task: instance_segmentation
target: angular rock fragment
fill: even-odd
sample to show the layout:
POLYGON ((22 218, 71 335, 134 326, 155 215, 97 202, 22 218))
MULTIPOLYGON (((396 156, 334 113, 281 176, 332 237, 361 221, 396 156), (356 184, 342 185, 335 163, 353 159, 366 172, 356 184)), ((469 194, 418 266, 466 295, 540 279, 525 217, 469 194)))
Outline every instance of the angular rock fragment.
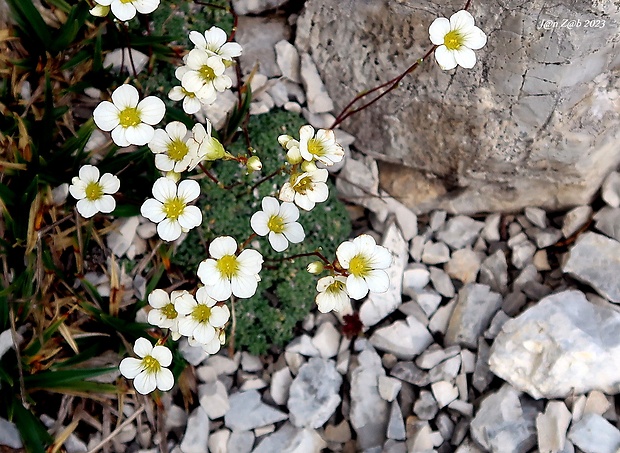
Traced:
POLYGON ((573 443, 573 444, 586 453, 617 453, 620 448, 620 431, 601 416, 596 414, 585 414, 582 419, 572 425, 569 431, 568 437, 573 443))
POLYGON ((377 329, 370 337, 370 343, 377 348, 389 352, 402 359, 408 360, 419 354, 423 351, 432 343, 433 339, 430 333, 425 326, 412 316, 408 316, 406 321, 396 321, 389 326, 377 329))
POLYGON ((226 427, 234 431, 243 430, 248 430, 261 427, 284 420, 288 418, 286 414, 262 402, 260 393, 255 390, 251 390, 245 392, 235 393, 229 396, 230 409, 225 416, 225 423, 226 427))
POLYGON ((547 406, 545 412, 538 415, 536 419, 536 425, 538 441, 538 446, 540 453, 546 453, 559 452, 564 449, 566 440, 566 435, 571 419, 571 414, 563 401, 550 401, 547 406))

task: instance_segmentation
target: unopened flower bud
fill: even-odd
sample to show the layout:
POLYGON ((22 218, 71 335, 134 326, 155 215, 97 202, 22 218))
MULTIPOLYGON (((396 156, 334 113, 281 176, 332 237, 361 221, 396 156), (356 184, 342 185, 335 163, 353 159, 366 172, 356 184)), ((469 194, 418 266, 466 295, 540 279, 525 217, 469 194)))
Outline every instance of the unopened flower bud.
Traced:
POLYGON ((246 166, 247 164, 247 169, 249 174, 255 171, 260 171, 262 168, 262 162, 261 162, 259 157, 257 156, 251 156, 247 161, 246 166))
POLYGON ((178 183, 181 178, 181 174, 179 172, 169 171, 165 173, 165 177, 172 180, 176 183, 178 183))
POLYGON ((317 167, 314 161, 304 161, 301 165, 301 167, 302 171, 307 172, 309 172, 317 170, 317 167))
POLYGON ((292 136, 288 135, 280 135, 277 140, 278 140, 279 143, 283 148, 288 149, 288 143, 292 140, 294 140, 292 136))
POLYGON ((316 261, 311 263, 307 266, 307 272, 311 273, 312 274, 317 274, 321 273, 324 269, 324 264, 320 261, 316 261))
POLYGON ((289 149, 286 156, 287 162, 293 165, 301 163, 303 159, 300 152, 299 147, 296 146, 290 149, 289 149))

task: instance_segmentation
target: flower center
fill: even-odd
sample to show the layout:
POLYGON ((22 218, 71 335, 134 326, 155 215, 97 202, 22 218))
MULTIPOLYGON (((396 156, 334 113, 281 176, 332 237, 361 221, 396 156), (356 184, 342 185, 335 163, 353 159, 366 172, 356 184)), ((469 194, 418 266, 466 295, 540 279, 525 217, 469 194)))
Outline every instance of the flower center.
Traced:
POLYGON ((131 3, 136 0, 120 0, 120 2, 124 4, 129 3, 131 3))
POLYGON ((173 319, 177 318, 178 314, 173 304, 171 303, 164 306, 161 310, 161 312, 169 319, 173 319))
POLYGON ((195 97, 195 93, 187 91, 187 90, 181 87, 182 92, 184 96, 188 97, 193 98, 195 97))
POLYGON ((140 113, 137 108, 133 107, 127 107, 119 113, 119 121, 121 126, 125 128, 138 125, 141 121, 140 113))
POLYGON ((295 184, 292 184, 295 191, 299 193, 304 194, 311 188, 312 183, 312 179, 310 176, 306 176, 302 178, 295 184))
POLYGON ((159 361, 150 355, 146 355, 142 360, 142 363, 146 372, 149 373, 156 373, 160 371, 161 367, 159 361))
POLYGON ((322 156, 325 154, 325 150, 320 141, 316 139, 313 138, 308 141, 308 151, 313 155, 318 156, 322 156))
POLYGON ((349 267, 348 271, 353 275, 357 277, 364 277, 368 274, 371 269, 368 258, 362 255, 358 254, 350 260, 349 267))
POLYGON ((215 73, 213 69, 207 65, 203 65, 198 71, 201 77, 205 83, 207 83, 213 81, 216 77, 215 73))
POLYGON ((99 183, 94 181, 88 183, 85 189, 86 198, 91 201, 97 200, 98 199, 102 197, 103 193, 103 189, 99 183))
POLYGON ((271 215, 267 223, 268 229, 276 233, 282 233, 284 230, 285 225, 284 221, 282 217, 277 215, 271 215))
POLYGON ((205 323, 209 321, 211 314, 211 308, 206 305, 202 304, 198 304, 192 312, 192 317, 200 323, 205 323))
POLYGON ((186 143, 178 139, 176 139, 167 145, 167 153, 170 159, 176 161, 181 161, 187 154, 189 152, 189 148, 186 143))
POLYGON ((184 211, 186 205, 180 198, 176 197, 170 199, 163 204, 163 210, 166 215, 166 217, 172 220, 176 220, 184 211))
POLYGON ((341 281, 337 280, 334 281, 334 282, 329 285, 326 289, 326 292, 333 294, 341 293, 344 289, 346 284, 341 281))
POLYGON ((457 30, 452 30, 445 35, 444 40, 444 45, 450 50, 458 50, 462 45, 462 37, 457 30))
POLYGON ((238 263, 237 259, 235 255, 225 255, 218 260, 216 266, 219 272, 225 277, 229 279, 236 275, 238 268, 238 263))

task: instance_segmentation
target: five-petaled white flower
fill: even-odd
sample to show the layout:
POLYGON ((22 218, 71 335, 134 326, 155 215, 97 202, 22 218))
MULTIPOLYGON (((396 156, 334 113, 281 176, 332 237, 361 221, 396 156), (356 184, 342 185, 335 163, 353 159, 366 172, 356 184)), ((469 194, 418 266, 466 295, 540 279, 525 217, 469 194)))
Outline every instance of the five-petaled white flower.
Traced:
POLYGON ((167 124, 165 129, 159 129, 155 130, 154 137, 149 141, 148 146, 155 155, 155 167, 162 171, 172 171, 179 173, 187 170, 193 159, 193 155, 190 151, 189 143, 190 135, 185 125, 177 120, 167 124))
POLYGON ((429 28, 430 39, 432 43, 439 46, 435 52, 435 57, 437 62, 443 70, 449 70, 454 68, 458 65, 465 68, 472 68, 476 62, 476 56, 473 50, 481 49, 486 43, 487 38, 484 32, 479 28, 474 25, 474 18, 467 10, 461 10, 452 15, 449 20, 445 18, 438 18, 433 21, 429 28))
POLYGON ((307 211, 312 210, 316 203, 324 202, 328 198, 329 192, 326 183, 328 176, 328 171, 325 169, 317 169, 301 173, 294 173, 289 179, 289 181, 284 184, 279 193, 279 199, 288 202, 294 202, 301 208, 307 211))
POLYGON ((299 217, 299 211, 293 203, 285 202, 281 205, 276 198, 270 197, 264 197, 262 201, 262 206, 263 210, 257 212, 252 216, 250 221, 252 229, 260 236, 264 236, 268 235, 269 242, 275 251, 280 252, 287 248, 289 241, 292 243, 301 243, 305 237, 303 227, 296 221, 299 217))
POLYGON ((119 368, 122 375, 129 379, 134 379, 134 388, 141 394, 147 394, 153 391, 157 388, 162 391, 168 391, 174 386, 174 379, 171 371, 167 368, 171 363, 172 359, 172 355, 170 351, 167 347, 160 345, 153 347, 150 341, 145 338, 138 338, 134 345, 134 351, 141 359, 126 357, 120 363, 119 368))
POLYGON ((330 166, 342 160, 344 156, 344 149, 336 142, 333 130, 318 129, 316 135, 313 127, 309 125, 304 125, 300 129, 299 151, 304 160, 310 161, 317 160, 325 165, 330 166))
POLYGON ((123 22, 134 18, 137 12, 144 14, 149 14, 156 10, 160 3, 160 0, 95 0, 98 5, 111 7, 112 12, 116 18, 123 22))
POLYGON ((346 277, 338 275, 339 276, 327 276, 318 280, 316 288, 319 293, 316 297, 316 301, 319 311, 323 313, 326 313, 330 311, 341 312, 345 311, 346 308, 350 307, 350 298, 346 289, 346 277))
POLYGON ((121 186, 118 177, 106 172, 100 179, 100 173, 97 167, 90 165, 85 165, 80 168, 78 177, 73 177, 69 190, 72 196, 78 200, 76 207, 79 213, 86 218, 90 218, 98 212, 109 213, 115 209, 116 203, 114 199, 111 195, 117 192, 121 186))
POLYGON ((221 57, 215 55, 211 55, 205 51, 198 49, 192 49, 187 56, 187 67, 189 68, 182 77, 181 82, 181 86, 186 90, 193 93, 206 103, 211 103, 218 92, 222 92, 232 86, 232 81, 229 76, 224 74, 226 67, 221 57))
MULTIPOLYGON (((183 110, 188 114, 193 114, 198 112, 201 108, 203 104, 208 104, 214 102, 216 98, 215 92, 210 99, 199 98, 195 93, 187 90, 181 86, 176 86, 171 89, 168 95, 169 98, 174 101, 179 101, 183 100, 183 110)), ((186 66, 180 66, 175 71, 175 77, 181 82, 183 75, 190 69, 186 66)))
POLYGON ((202 345, 208 344, 216 337, 217 333, 216 329, 224 327, 230 316, 230 311, 226 305, 216 305, 217 301, 209 296, 204 286, 197 290, 195 298, 176 299, 175 304, 175 309, 183 316, 179 321, 179 333, 193 339, 202 345))
POLYGON ((347 270, 349 274, 346 280, 346 289, 351 298, 356 299, 360 299, 366 296, 368 291, 375 292, 386 292, 389 286, 389 277, 384 269, 388 268, 392 262, 392 255, 385 247, 377 245, 373 237, 369 235, 363 234, 351 241, 347 241, 339 245, 336 251, 337 258, 342 268, 347 270))
POLYGON ((139 102, 139 94, 136 88, 127 84, 123 84, 112 93, 112 102, 104 101, 97 106, 93 112, 94 120, 98 127, 105 131, 111 131, 112 140, 119 146, 124 147, 132 144, 140 146, 145 145, 153 138, 154 130, 152 126, 160 122, 165 114, 165 106, 162 100, 150 95, 139 102))
POLYGON ((142 215, 157 224, 157 231, 161 239, 168 241, 173 241, 179 238, 182 232, 187 231, 201 224, 202 220, 202 213, 198 207, 187 205, 200 196, 200 186, 195 180, 184 180, 179 183, 178 187, 172 179, 165 177, 160 177, 154 184, 152 190, 154 198, 148 199, 143 203, 140 210, 142 215))
POLYGON ((172 335, 172 340, 177 340, 180 336, 178 325, 180 317, 175 307, 176 300, 193 299, 193 297, 188 291, 182 290, 173 291, 170 295, 165 291, 161 289, 156 289, 148 295, 148 301, 153 309, 149 311, 147 320, 151 324, 163 328, 169 328, 172 335))
POLYGON ((197 274, 204 285, 209 296, 220 301, 226 300, 233 294, 240 298, 248 298, 254 295, 257 289, 258 281, 260 281, 259 273, 262 267, 263 257, 257 250, 245 249, 237 256, 237 243, 231 236, 222 236, 213 240, 209 247, 209 253, 212 258, 204 260, 200 263, 197 274))
POLYGON ((197 49, 205 51, 211 55, 216 55, 224 60, 231 61, 236 57, 240 56, 242 52, 242 48, 238 43, 232 42, 227 42, 227 36, 223 29, 213 26, 203 34, 192 30, 189 34, 189 39, 193 42, 197 49))

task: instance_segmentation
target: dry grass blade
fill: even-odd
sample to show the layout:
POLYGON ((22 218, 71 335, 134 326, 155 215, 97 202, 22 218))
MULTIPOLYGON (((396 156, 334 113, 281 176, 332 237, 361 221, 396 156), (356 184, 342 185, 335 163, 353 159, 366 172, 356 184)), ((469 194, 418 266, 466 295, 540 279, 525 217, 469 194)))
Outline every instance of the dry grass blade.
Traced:
POLYGON ((75 430, 80 422, 80 418, 77 418, 66 427, 55 439, 54 443, 48 451, 51 453, 55 453, 59 451, 62 447, 64 443, 75 430))
POLYGON ((87 453, 94 453, 98 451, 106 445, 117 435, 118 435, 123 428, 133 422, 146 408, 142 405, 139 409, 122 423, 113 431, 108 435, 98 444, 92 449, 87 453))

